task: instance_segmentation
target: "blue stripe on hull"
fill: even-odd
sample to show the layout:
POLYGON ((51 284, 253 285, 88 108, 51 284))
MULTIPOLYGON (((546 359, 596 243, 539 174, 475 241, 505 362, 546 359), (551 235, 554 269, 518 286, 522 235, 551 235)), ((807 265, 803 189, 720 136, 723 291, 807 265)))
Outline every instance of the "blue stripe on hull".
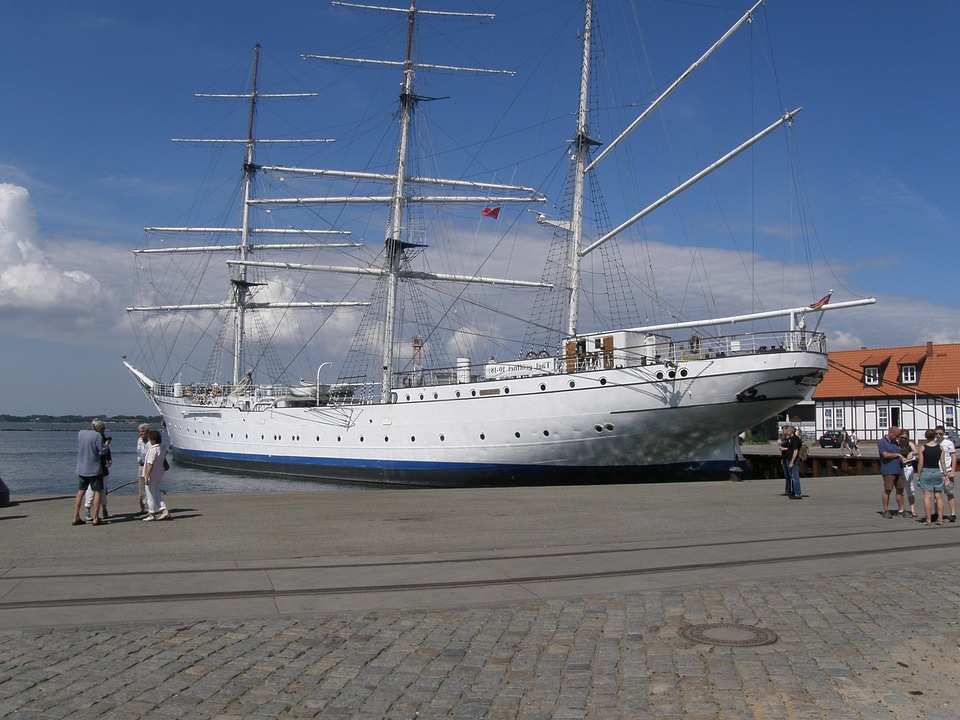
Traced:
POLYGON ((285 457, 258 455, 238 455, 179 450, 174 448, 174 457, 178 462, 204 468, 242 471, 325 480, 416 487, 499 487, 543 485, 633 483, 720 480, 729 480, 731 467, 738 466, 747 477, 749 470, 743 462, 720 460, 624 467, 588 466, 504 465, 404 462, 285 457))

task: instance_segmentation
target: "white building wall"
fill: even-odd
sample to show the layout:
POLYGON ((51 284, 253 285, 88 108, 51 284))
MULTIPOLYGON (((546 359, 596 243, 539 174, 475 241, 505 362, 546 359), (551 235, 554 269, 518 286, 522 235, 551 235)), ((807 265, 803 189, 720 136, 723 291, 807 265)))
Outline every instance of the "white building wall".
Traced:
POLYGON ((919 397, 915 399, 902 398, 847 401, 817 401, 816 414, 816 432, 817 436, 828 430, 855 430, 860 440, 877 440, 885 434, 892 423, 909 431, 911 438, 922 438, 925 431, 938 425, 957 427, 958 405, 956 399, 948 398, 919 397))

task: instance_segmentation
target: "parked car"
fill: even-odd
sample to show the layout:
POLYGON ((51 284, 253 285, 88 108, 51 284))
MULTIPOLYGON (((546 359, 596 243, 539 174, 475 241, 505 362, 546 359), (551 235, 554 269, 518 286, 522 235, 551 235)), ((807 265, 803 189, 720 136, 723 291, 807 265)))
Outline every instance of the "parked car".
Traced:
POLYGON ((956 447, 960 446, 958 443, 958 436, 957 432, 955 428, 950 427, 945 429, 946 436, 950 438, 953 442, 956 447))
POLYGON ((842 433, 839 431, 826 431, 820 436, 819 441, 820 447, 823 448, 827 447, 840 448, 842 443, 842 433))

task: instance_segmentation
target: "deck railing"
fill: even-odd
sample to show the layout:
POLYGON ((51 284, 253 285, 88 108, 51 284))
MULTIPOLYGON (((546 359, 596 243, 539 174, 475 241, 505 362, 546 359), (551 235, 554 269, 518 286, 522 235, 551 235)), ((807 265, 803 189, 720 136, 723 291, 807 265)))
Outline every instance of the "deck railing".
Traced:
MULTIPOLYGON (((543 353, 505 362, 463 363, 454 368, 421 369, 395 373, 396 393, 415 392, 422 388, 507 379, 511 377, 542 376, 634 366, 669 365, 731 357, 803 351, 826 354, 826 340, 823 333, 799 330, 782 332, 748 333, 710 337, 694 335, 684 341, 658 336, 648 336, 644 344, 566 356, 547 356, 543 353), (497 368, 497 375, 490 376, 491 368, 497 368)), ((155 384, 152 389, 155 396, 182 398, 190 404, 218 407, 238 405, 248 410, 258 410, 279 405, 357 405, 379 402, 379 382, 321 386, 319 393, 304 395, 305 386, 269 385, 245 385, 235 393, 233 385, 205 384, 155 384)))

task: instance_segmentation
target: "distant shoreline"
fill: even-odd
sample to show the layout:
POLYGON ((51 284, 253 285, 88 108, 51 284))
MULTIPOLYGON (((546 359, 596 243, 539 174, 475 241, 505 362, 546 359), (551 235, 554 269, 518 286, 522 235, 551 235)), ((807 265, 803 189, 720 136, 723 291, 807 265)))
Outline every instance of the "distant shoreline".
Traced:
POLYGON ((161 416, 135 416, 121 415, 117 416, 89 415, 73 415, 53 416, 40 414, 24 416, 0 415, 0 422, 15 424, 88 424, 93 418, 98 417, 105 423, 109 425, 121 425, 125 424, 136 425, 143 423, 148 423, 152 425, 160 425, 162 421, 161 416))

